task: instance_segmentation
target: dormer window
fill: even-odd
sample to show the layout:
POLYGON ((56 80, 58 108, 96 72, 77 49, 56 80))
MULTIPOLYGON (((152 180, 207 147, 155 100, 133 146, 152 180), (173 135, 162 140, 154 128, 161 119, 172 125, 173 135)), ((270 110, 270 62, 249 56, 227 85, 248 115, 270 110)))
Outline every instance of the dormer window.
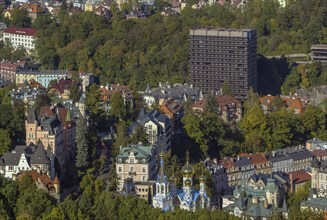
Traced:
POLYGON ((135 163, 134 159, 130 159, 130 163, 135 163))

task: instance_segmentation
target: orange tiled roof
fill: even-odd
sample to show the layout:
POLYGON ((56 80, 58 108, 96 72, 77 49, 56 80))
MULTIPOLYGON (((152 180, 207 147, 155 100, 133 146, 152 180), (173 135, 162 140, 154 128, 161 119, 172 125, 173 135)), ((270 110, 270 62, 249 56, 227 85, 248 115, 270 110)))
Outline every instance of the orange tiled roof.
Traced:
POLYGON ((166 102, 161 105, 161 107, 160 107, 163 112, 167 114, 175 114, 184 108, 183 107, 183 106, 179 104, 169 100, 166 101, 166 102))
POLYGON ((260 98, 259 99, 260 104, 265 105, 269 105, 275 98, 275 96, 264 96, 260 98))

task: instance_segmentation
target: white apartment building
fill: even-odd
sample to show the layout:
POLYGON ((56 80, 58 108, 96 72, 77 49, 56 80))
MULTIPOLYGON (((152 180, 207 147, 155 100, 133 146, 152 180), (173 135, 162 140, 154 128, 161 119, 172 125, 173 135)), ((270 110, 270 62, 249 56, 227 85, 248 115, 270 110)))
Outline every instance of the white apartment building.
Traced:
POLYGON ((3 33, 3 38, 5 42, 10 42, 13 47, 16 48, 23 48, 27 51, 31 51, 30 50, 35 48, 34 41, 36 36, 37 30, 33 28, 20 28, 10 27, 12 28, 7 28, 3 33))

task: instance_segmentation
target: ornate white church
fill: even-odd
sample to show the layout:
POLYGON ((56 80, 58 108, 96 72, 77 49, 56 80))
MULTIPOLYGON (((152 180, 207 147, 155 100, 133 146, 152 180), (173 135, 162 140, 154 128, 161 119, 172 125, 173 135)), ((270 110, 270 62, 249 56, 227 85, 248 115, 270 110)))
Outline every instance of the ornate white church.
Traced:
POLYGON ((186 159, 187 159, 186 163, 182 169, 183 177, 183 189, 176 189, 175 184, 175 177, 173 176, 168 180, 167 176, 164 173, 164 166, 163 155, 161 152, 160 157, 160 167, 159 172, 156 183, 156 193, 153 197, 153 206, 156 208, 161 208, 163 211, 174 210, 174 208, 178 206, 182 209, 190 211, 194 211, 197 209, 210 209, 210 199, 206 192, 206 187, 205 183, 206 179, 203 175, 200 178, 200 189, 196 191, 193 187, 193 181, 192 177, 194 172, 193 168, 189 163, 189 156, 187 152, 186 159))

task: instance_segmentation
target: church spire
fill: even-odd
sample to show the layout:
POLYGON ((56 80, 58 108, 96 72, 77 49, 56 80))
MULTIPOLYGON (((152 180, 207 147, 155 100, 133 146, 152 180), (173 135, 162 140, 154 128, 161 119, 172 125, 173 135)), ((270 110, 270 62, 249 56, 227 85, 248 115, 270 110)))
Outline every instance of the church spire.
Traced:
POLYGON ((164 167, 163 152, 161 152, 159 156, 160 156, 160 168, 158 178, 158 182, 160 183, 164 183, 165 181, 164 167))

